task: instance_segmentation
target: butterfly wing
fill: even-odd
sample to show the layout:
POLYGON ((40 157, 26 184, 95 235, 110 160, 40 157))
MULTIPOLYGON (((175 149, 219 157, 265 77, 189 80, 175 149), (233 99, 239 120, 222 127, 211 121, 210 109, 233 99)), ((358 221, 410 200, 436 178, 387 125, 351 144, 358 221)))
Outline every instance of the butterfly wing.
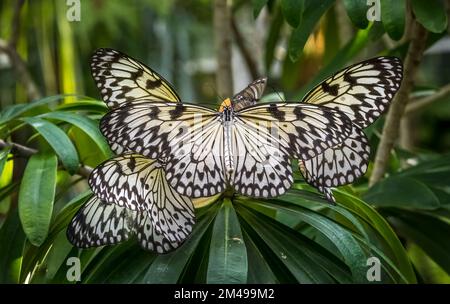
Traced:
MULTIPOLYGON (((119 206, 142 213, 139 219, 139 223, 150 224, 150 227, 141 228, 148 232, 142 234, 147 236, 149 231, 157 232, 153 239, 160 238, 159 244, 172 244, 171 248, 183 242, 191 232, 195 221, 195 215, 192 201, 188 198, 177 193, 168 183, 161 162, 133 154, 127 154, 110 159, 94 169, 89 179, 90 187, 101 200, 113 203, 119 206)), ((166 246, 158 245, 163 248, 166 246)))
POLYGON ((67 238, 73 245, 79 248, 87 248, 105 245, 113 245, 127 240, 133 235, 134 227, 137 217, 137 212, 119 206, 114 204, 109 204, 102 201, 93 194, 88 200, 78 211, 69 224, 67 231, 67 238))
POLYGON ((308 93, 302 101, 306 103, 317 104, 343 111, 352 121, 356 125, 351 136, 341 144, 328 148, 325 152, 307 160, 300 160, 299 165, 300 170, 307 182, 325 194, 329 201, 334 201, 330 187, 338 186, 350 183, 365 173, 369 158, 369 149, 368 141, 361 129, 369 125, 383 113, 387 110, 389 103, 400 86, 402 77, 402 64, 399 58, 393 57, 378 57, 355 64, 338 72, 321 83, 308 93))
POLYGON ((342 141, 350 134, 352 126, 347 117, 341 113, 332 109, 300 104, 277 103, 248 107, 237 113, 233 128, 233 149, 234 161, 236 169, 234 175, 233 184, 236 191, 247 196, 258 197, 273 197, 283 194, 291 185, 293 181, 290 158, 301 155, 307 159, 342 141))
POLYGON ((232 101, 233 106, 235 111, 238 111, 244 108, 255 104, 261 97, 263 93, 267 83, 267 77, 261 78, 254 81, 250 84, 243 90, 233 96, 232 101))
POLYGON ((111 143, 117 143, 145 156, 152 158, 167 158, 166 177, 170 185, 176 189, 180 194, 192 197, 211 196, 224 190, 226 185, 223 167, 223 130, 218 113, 205 107, 176 103, 159 103, 144 102, 132 104, 113 110, 104 117, 101 122, 101 130, 111 143))
POLYGON ((163 102, 176 102, 181 100, 171 85, 160 75, 142 63, 116 50, 104 48, 100 48, 91 56, 91 72, 103 99, 109 108, 116 108, 124 104, 143 100, 147 100, 163 102))
POLYGON ((292 174, 292 168, 288 153, 279 145, 268 136, 262 136, 258 129, 250 127, 245 124, 245 120, 236 120, 233 130, 233 154, 235 169, 233 180, 234 189, 239 193, 247 196, 268 198, 277 196, 283 194, 291 185, 293 181, 292 174))
POLYGON ((311 185, 317 188, 320 192, 324 193, 329 201, 334 202, 335 200, 329 188, 351 183, 364 174, 368 167, 370 152, 370 148, 368 140, 363 131, 354 126, 352 134, 344 142, 337 146, 328 149, 324 152, 308 160, 299 160, 299 168, 306 181, 311 185))
POLYGON ((170 240, 163 235, 154 225, 150 211, 134 211, 116 204, 106 203, 93 195, 88 200, 78 211, 70 223, 67 230, 67 237, 71 244, 79 248, 88 248, 106 245, 114 245, 128 240, 134 235, 136 235, 140 245, 143 249, 160 253, 167 253, 179 247, 187 237, 182 240, 170 240))
POLYGON ((395 57, 377 57, 350 66, 338 72, 325 80, 314 88, 303 98, 303 102, 313 104, 322 105, 340 110, 350 117, 353 123, 361 128, 365 128, 372 123, 383 113, 387 110, 390 102, 400 86, 402 78, 402 63, 400 59, 395 57))
POLYGON ((348 117, 340 111, 316 105, 301 104, 295 103, 273 103, 248 107, 237 113, 237 120, 246 125, 246 128, 252 128, 258 131, 263 142, 273 142, 273 144, 283 148, 290 157, 305 159, 309 159, 322 152, 326 149, 334 146, 344 141, 352 132, 352 124, 348 117))

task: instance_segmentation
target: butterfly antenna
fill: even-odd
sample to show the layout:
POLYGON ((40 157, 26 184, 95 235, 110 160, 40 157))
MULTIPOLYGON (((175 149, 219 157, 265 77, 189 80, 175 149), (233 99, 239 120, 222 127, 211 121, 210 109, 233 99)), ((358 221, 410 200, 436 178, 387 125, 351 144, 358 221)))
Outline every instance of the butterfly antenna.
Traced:
POLYGON ((223 97, 219 95, 218 90, 217 90, 215 85, 208 84, 209 87, 214 91, 215 95, 216 95, 220 98, 220 102, 221 102, 225 99, 223 97))
POLYGON ((277 91, 276 91, 274 87, 272 85, 268 84, 268 85, 272 90, 275 94, 276 93, 280 100, 280 101, 285 102, 287 101, 281 96, 281 94, 277 91))

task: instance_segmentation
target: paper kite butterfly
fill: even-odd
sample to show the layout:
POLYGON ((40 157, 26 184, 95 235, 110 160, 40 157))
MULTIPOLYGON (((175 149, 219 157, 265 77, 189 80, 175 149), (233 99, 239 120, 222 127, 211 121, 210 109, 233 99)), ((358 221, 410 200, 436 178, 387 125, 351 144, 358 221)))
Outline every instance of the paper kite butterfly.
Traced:
POLYGON ((120 242, 135 234, 144 248, 162 253, 178 247, 189 235, 195 220, 191 198, 211 196, 230 188, 242 195, 266 198, 283 194, 293 183, 291 159, 299 159, 299 169, 307 182, 325 194, 328 200, 334 201, 330 188, 352 182, 366 172, 369 156, 368 140, 362 131, 385 111, 400 85, 402 77, 402 62, 396 57, 377 57, 351 66, 335 74, 317 86, 299 103, 256 103, 264 91, 266 78, 258 79, 232 98, 224 100, 217 111, 198 105, 182 103, 170 84, 150 68, 120 52, 110 49, 98 49, 91 59, 92 73, 103 99, 111 110, 101 121, 100 128, 114 152, 120 155, 96 168, 89 181, 95 194, 77 214, 69 227, 69 239, 78 247, 89 247, 120 242))

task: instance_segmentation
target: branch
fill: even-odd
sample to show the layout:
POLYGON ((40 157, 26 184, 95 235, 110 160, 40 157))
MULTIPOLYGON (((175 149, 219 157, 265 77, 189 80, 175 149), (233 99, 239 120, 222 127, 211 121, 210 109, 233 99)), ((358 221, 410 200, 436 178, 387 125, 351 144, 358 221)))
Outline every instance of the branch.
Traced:
POLYGON ((404 75, 402 84, 393 100, 386 118, 380 143, 378 147, 375 159, 374 168, 368 185, 371 186, 380 180, 383 176, 386 170, 389 159, 390 153, 399 134, 400 123, 409 99, 409 95, 414 85, 414 78, 422 57, 425 48, 427 37, 427 31, 418 23, 414 21, 411 35, 411 39, 404 64, 404 75))
POLYGON ((0 51, 6 53, 10 59, 11 64, 15 71, 20 81, 24 86, 27 92, 28 98, 31 100, 40 99, 42 95, 41 94, 37 86, 33 80, 26 67, 25 63, 15 49, 8 44, 7 42, 0 38, 0 51))
POLYGON ((415 102, 408 104, 406 108, 405 115, 410 115, 416 113, 429 105, 433 103, 449 96, 450 96, 450 84, 448 84, 442 87, 433 94, 422 98, 417 99, 415 102))
POLYGON ((231 25, 234 37, 237 45, 242 55, 253 80, 254 80, 260 77, 258 70, 257 64, 253 58, 253 55, 246 46, 245 44, 245 40, 239 30, 238 25, 237 25, 234 17, 232 15, 231 20, 231 25))
MULTIPOLYGON (((28 147, 12 142, 5 142, 4 140, 0 139, 0 149, 7 148, 5 147, 10 147, 12 153, 21 156, 29 158, 30 157, 35 154, 39 152, 38 150, 28 147)), ((81 165, 77 172, 75 173, 88 179, 93 169, 89 166, 81 165)))
POLYGON ((16 49, 18 41, 20 30, 20 12, 25 0, 17 0, 15 5, 14 8, 14 14, 12 20, 11 31, 11 35, 10 39, 9 44, 11 48, 16 49))
POLYGON ((232 44, 231 33, 231 11, 228 0, 214 0, 214 26, 215 46, 217 54, 217 60, 218 66, 216 76, 216 83, 219 96, 225 97, 226 96, 231 96, 233 92, 232 72, 231 63, 231 48, 232 44))

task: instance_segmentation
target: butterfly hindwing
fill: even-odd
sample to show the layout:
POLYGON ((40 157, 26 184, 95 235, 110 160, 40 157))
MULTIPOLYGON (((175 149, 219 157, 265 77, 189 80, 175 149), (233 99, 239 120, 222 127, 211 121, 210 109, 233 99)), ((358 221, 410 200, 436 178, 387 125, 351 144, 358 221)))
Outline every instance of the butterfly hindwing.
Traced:
POLYGON ((332 148, 329 148, 322 153, 308 160, 299 160, 299 167, 302 174, 307 182, 318 189, 325 194, 330 201, 335 201, 329 188, 343 185, 351 183, 364 174, 368 167, 370 152, 370 147, 367 138, 362 130, 355 126, 352 135, 347 138, 344 142, 332 148))
POLYGON ((114 245, 126 241, 135 235, 141 247, 146 250, 156 252, 161 254, 169 252, 177 248, 187 239, 188 235, 185 235, 182 239, 170 240, 154 225, 150 211, 134 211, 116 204, 106 203, 93 195, 88 200, 78 211, 71 221, 67 230, 67 236, 70 243, 79 248, 88 248, 106 245, 114 245))
POLYGON ((78 211, 69 224, 67 231, 68 240, 75 246, 79 248, 87 248, 105 245, 113 245, 128 240, 133 234, 135 224, 137 216, 136 212, 129 209, 120 207, 114 204, 109 204, 102 201, 93 194, 88 200, 78 211))
POLYGON ((233 154, 235 169, 232 182, 234 188, 238 193, 252 197, 274 197, 283 194, 291 185, 293 181, 291 163, 288 155, 280 145, 269 137, 261 136, 257 129, 250 128, 245 126, 242 121, 237 120, 234 130, 233 143, 233 154))
POLYGON ((358 127, 365 128, 387 110, 390 102, 400 86, 402 78, 402 64, 400 59, 395 57, 377 57, 350 66, 338 72, 325 80, 314 88, 303 98, 303 102, 313 104, 318 104, 338 109, 345 113, 358 127))
POLYGON ((261 97, 263 93, 267 83, 267 78, 265 77, 254 81, 250 84, 243 90, 233 96, 232 101, 233 106, 235 111, 238 111, 244 108, 255 104, 261 97))
POLYGON ((92 75, 100 91, 102 98, 109 108, 115 108, 127 103, 143 100, 147 100, 169 102, 178 102, 180 99, 170 84, 160 75, 142 63, 114 49, 100 48, 91 56, 91 69, 92 75))
POLYGON ((111 159, 98 166, 93 172, 89 180, 91 188, 100 199, 134 211, 147 212, 149 218, 146 222, 150 221, 152 229, 162 238, 171 243, 182 243, 191 232, 195 221, 195 215, 192 201, 187 197, 181 195, 177 192, 168 184, 163 168, 163 164, 156 160, 149 159, 141 155, 129 154, 125 154, 111 159))

